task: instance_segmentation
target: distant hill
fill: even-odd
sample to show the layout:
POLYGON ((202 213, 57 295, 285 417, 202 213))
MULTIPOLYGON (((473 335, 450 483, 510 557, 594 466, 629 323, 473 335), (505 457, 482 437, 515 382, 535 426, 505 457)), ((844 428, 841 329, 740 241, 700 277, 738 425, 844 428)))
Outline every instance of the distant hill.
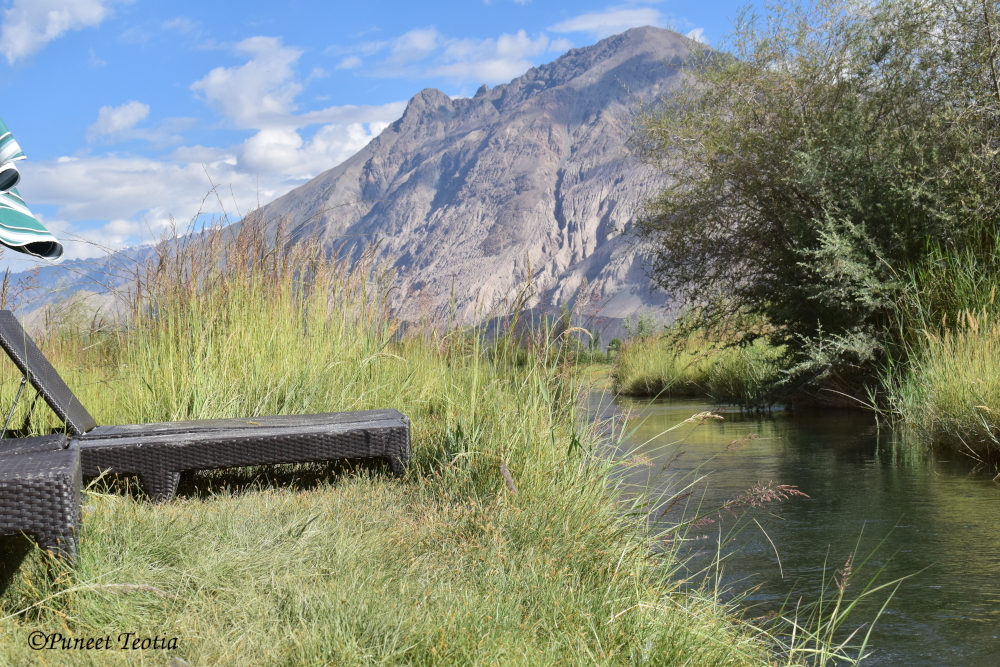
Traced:
POLYGON ((90 310, 98 311, 107 316, 114 316, 122 305, 114 297, 115 293, 126 293, 133 283, 137 271, 156 251, 154 245, 123 249, 109 256, 65 261, 52 265, 39 264, 36 268, 10 274, 10 296, 21 314, 30 315, 28 320, 36 320, 40 310, 45 307, 86 299, 90 310))
POLYGON ((395 264, 399 275, 398 307, 405 318, 439 315, 451 306, 468 321, 480 310, 524 283, 529 274, 540 291, 541 309, 579 300, 602 305, 601 315, 616 319, 644 310, 662 311, 671 304, 668 296, 653 290, 636 249, 619 232, 630 224, 642 199, 664 184, 660 174, 628 157, 624 149, 629 112, 639 100, 654 100, 676 86, 693 42, 673 31, 647 27, 633 29, 589 47, 571 50, 550 64, 534 68, 508 84, 481 88, 473 98, 452 99, 437 89, 425 89, 410 100, 404 115, 352 158, 265 206, 264 213, 272 223, 283 218, 295 240, 319 238, 350 256, 376 238, 381 256, 395 264))

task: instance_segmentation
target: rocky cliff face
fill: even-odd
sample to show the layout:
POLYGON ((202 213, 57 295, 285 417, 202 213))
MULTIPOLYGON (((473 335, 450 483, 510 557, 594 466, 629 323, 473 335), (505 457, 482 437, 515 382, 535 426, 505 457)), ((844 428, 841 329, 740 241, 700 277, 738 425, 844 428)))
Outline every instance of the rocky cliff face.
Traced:
POLYGON ((379 254, 397 265, 400 291, 397 302, 404 317, 437 316, 453 302, 458 316, 472 321, 531 278, 541 307, 579 300, 609 318, 621 318, 642 309, 663 310, 670 298, 652 289, 635 247, 620 232, 632 221, 641 199, 664 184, 655 172, 627 156, 623 146, 628 128, 628 111, 640 100, 650 100, 669 91, 681 77, 679 66, 693 43, 674 32, 648 27, 633 29, 589 47, 571 50, 556 60, 494 89, 483 86, 473 98, 453 99, 435 89, 424 89, 411 100, 403 116, 352 158, 269 204, 263 211, 269 220, 285 219, 294 239, 319 238, 349 254, 380 238, 379 254))

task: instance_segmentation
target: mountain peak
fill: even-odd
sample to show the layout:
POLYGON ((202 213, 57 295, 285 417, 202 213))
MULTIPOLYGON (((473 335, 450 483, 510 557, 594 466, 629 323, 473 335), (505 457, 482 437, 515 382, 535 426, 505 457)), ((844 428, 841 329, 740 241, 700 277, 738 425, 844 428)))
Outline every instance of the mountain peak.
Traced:
POLYGON ((551 63, 535 67, 506 84, 480 87, 474 97, 453 99, 431 87, 412 97, 403 116, 351 159, 266 206, 267 219, 286 217, 296 239, 318 238, 350 256, 359 252, 368 241, 379 238, 378 252, 398 268, 399 310, 406 317, 432 316, 455 305, 466 320, 476 319, 498 298, 515 290, 529 278, 539 291, 535 302, 542 307, 565 302, 603 306, 603 315, 620 319, 641 308, 654 309, 669 305, 670 299, 652 289, 635 247, 620 237, 644 198, 664 184, 658 174, 628 158, 624 148, 630 105, 668 93, 677 83, 680 70, 694 43, 676 32, 646 26, 604 39, 594 45, 570 50, 551 63))

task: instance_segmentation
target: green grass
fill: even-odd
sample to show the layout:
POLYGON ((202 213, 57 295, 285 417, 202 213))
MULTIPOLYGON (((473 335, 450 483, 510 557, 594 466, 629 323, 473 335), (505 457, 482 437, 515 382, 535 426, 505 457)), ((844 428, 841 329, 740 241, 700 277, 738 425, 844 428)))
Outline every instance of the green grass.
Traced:
POLYGON ((900 304, 897 317, 902 349, 893 351, 893 360, 883 374, 885 397, 883 403, 890 415, 902 425, 903 441, 913 445, 966 454, 975 459, 1000 459, 1000 302, 996 299, 1000 282, 996 261, 988 266, 972 252, 932 249, 923 265, 907 274, 907 299, 900 304))
POLYGON ((765 402, 767 389, 777 378, 779 351, 759 339, 746 347, 727 346, 721 342, 714 341, 699 331, 683 336, 649 336, 627 340, 615 360, 611 375, 614 386, 621 393, 631 395, 683 397, 707 397, 719 402, 755 406, 765 402))
MULTIPOLYGON (((17 571, 8 571, 0 606, 0 664, 165 665, 174 654, 194 665, 634 665, 769 665, 768 638, 698 591, 679 592, 671 576, 677 564, 669 553, 655 556, 642 513, 630 514, 617 487, 609 482, 609 464, 594 455, 598 435, 576 413, 581 391, 558 354, 540 353, 532 363, 507 363, 501 347, 487 355, 474 332, 424 333, 397 340, 388 307, 390 277, 366 259, 349 272, 312 247, 276 254, 258 228, 244 222, 240 237, 227 243, 221 235, 158 258, 140 285, 126 322, 104 324, 71 307, 50 316, 50 328, 38 333, 42 347, 102 424, 393 407, 411 416, 414 460, 405 479, 392 479, 379 470, 320 465, 203 473, 185 483, 177 500, 153 506, 127 490, 131 480, 101 480, 86 493, 77 567, 71 570, 33 550, 17 571), (35 629, 79 638, 122 634, 179 638, 177 650, 33 652, 26 641, 35 629), (509 467, 517 493, 505 484, 500 465, 509 467)), ((58 424, 30 395, 21 401, 14 423, 25 432, 41 433, 58 424)), ((0 403, 9 403, 19 376, 7 363, 2 370, 0 403)))
POLYGON ((979 459, 1000 459, 1000 324, 995 317, 984 314, 966 313, 961 322, 933 333, 924 329, 923 337, 890 394, 891 405, 905 426, 921 440, 937 448, 961 452, 979 459))

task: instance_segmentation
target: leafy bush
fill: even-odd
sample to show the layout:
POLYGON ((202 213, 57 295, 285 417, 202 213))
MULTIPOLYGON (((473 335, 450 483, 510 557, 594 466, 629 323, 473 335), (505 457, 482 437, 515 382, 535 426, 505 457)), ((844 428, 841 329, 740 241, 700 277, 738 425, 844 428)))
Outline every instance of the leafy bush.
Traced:
POLYGON ((651 247, 653 276, 662 287, 699 305, 710 322, 739 313, 763 316, 771 325, 770 341, 787 349, 790 370, 785 380, 790 390, 837 376, 857 388, 873 381, 880 359, 906 351, 899 344, 909 323, 899 321, 897 306, 911 286, 907 271, 921 266, 934 248, 991 262, 998 246, 994 235, 1000 211, 1000 83, 997 59, 999 33, 996 3, 969 0, 872 3, 847 0, 819 0, 813 3, 775 2, 764 19, 746 12, 737 19, 729 54, 702 49, 687 64, 689 85, 658 105, 641 108, 632 148, 671 176, 671 185, 649 202, 635 229, 651 247))

